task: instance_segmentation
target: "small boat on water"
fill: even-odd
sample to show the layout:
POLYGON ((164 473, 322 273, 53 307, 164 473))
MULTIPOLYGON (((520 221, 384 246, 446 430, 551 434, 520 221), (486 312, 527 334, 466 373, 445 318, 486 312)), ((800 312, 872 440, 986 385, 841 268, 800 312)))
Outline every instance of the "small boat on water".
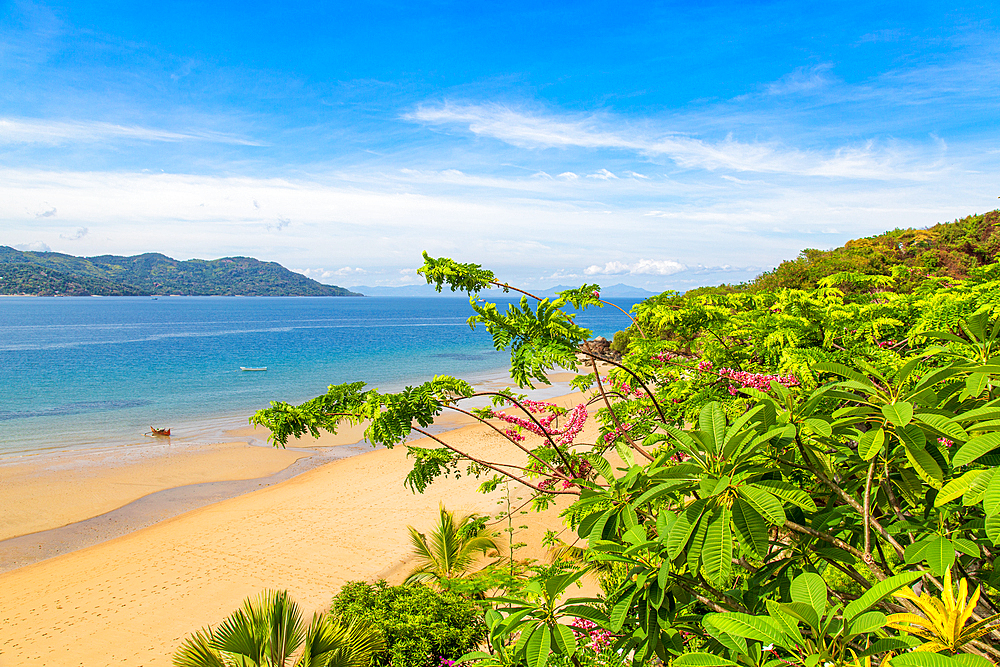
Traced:
POLYGON ((241 372, 242 371, 267 371, 267 367, 240 367, 241 372))
POLYGON ((169 437, 171 434, 171 428, 160 429, 150 426, 150 433, 146 435, 157 436, 165 436, 169 437))

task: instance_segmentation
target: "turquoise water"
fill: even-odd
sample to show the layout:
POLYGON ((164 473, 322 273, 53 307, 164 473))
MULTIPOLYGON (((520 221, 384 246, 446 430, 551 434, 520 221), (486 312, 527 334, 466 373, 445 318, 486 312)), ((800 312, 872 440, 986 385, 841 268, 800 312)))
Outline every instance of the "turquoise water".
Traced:
MULTIPOLYGON (((474 380, 506 375, 507 355, 495 351, 485 330, 471 331, 464 320, 472 313, 465 298, 320 298, 161 297, 69 298, 0 297, 0 455, 141 441, 149 426, 172 427, 173 433, 190 441, 219 441, 225 429, 247 425, 247 417, 273 400, 299 402, 324 392, 328 385, 358 380, 389 390, 424 381, 435 374, 455 375, 474 380), (266 372, 240 372, 239 367, 268 367, 266 372)), ((609 338, 629 323, 624 314, 608 307, 580 313, 577 322, 609 338)), ((627 311, 635 301, 618 299, 617 303, 627 311)))

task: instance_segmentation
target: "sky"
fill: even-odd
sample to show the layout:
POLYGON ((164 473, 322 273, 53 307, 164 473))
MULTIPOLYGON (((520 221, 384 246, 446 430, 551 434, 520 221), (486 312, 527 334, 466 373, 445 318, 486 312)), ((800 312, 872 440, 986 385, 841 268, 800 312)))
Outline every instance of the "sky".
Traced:
POLYGON ((897 227, 924 227, 1000 206, 1000 2, 904 2, 444 2, 25 2, 0 0, 0 245, 82 255, 160 253, 182 259, 244 255, 274 261, 326 283, 346 286, 415 284, 422 251, 484 265, 512 283, 532 287, 586 283, 629 284, 656 291, 747 280, 808 248, 828 248, 897 227))

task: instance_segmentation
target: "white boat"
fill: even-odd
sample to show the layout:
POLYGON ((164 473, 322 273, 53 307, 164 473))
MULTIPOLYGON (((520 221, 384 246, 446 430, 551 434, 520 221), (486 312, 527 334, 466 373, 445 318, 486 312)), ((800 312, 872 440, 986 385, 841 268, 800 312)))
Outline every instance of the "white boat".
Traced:
POLYGON ((242 371, 267 371, 267 367, 240 367, 241 372, 242 371))

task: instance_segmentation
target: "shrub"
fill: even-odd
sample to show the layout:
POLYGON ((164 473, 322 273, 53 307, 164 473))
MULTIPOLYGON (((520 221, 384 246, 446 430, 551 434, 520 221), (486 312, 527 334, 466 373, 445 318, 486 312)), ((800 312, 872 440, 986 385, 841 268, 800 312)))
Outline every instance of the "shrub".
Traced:
POLYGON ((441 658, 456 659, 473 648, 484 639, 486 632, 482 608, 475 602, 448 591, 438 593, 424 585, 390 586, 383 580, 373 585, 363 582, 348 582, 334 599, 332 609, 334 613, 348 620, 368 624, 378 629, 385 640, 386 648, 372 660, 375 667, 438 667, 441 658))

